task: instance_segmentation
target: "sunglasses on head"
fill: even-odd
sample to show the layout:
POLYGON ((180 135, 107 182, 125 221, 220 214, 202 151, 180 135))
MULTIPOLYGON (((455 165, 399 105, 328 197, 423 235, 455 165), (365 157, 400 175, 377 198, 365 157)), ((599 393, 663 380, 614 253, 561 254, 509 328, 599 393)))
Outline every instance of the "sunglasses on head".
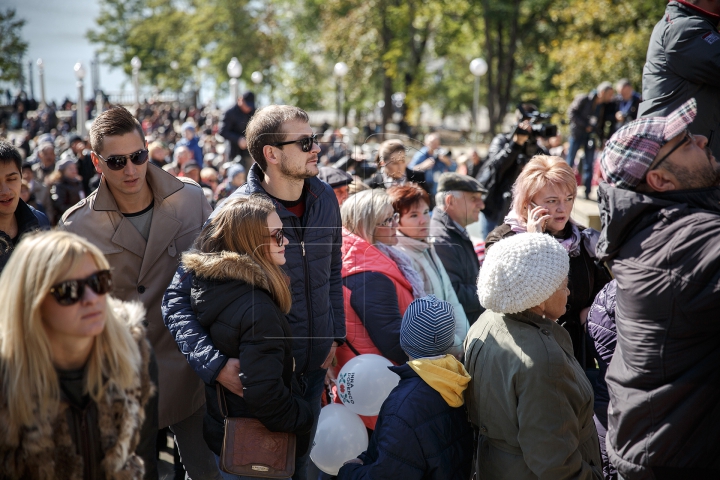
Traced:
POLYGON ((276 233, 270 235, 268 236, 272 238, 274 237, 276 241, 278 247, 282 247, 284 242, 284 233, 282 229, 278 229, 276 233))
POLYGON ((92 291, 99 295, 108 294, 112 288, 112 279, 110 270, 101 270, 91 275, 84 279, 67 280, 59 283, 51 287, 50 292, 60 305, 65 306, 73 305, 82 299, 86 286, 90 287, 92 291))
POLYGON ((313 134, 313 135, 295 140, 285 142, 281 142, 273 144, 271 146, 279 147, 290 144, 299 143, 302 151, 307 153, 311 151, 313 147, 313 144, 317 143, 317 134, 313 134))
POLYGON ((134 164, 139 166, 145 163, 149 159, 148 150, 142 149, 138 151, 127 155, 116 155, 110 156, 106 159, 96 152, 96 155, 104 161, 110 169, 116 171, 121 170, 126 166, 128 159, 134 164))

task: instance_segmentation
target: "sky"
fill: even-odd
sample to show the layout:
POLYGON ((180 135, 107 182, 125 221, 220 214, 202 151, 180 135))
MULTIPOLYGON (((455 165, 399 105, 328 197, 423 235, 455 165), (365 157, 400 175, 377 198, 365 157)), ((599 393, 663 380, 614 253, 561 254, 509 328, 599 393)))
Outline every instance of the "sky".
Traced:
MULTIPOLYGON (((90 63, 94 56, 95 47, 85 37, 86 32, 95 26, 95 20, 99 13, 99 0, 2 0, 3 7, 16 9, 16 18, 25 19, 26 23, 21 32, 21 36, 29 45, 24 61, 26 76, 28 62, 33 61, 33 81, 36 99, 40 99, 40 90, 38 70, 35 64, 38 58, 42 58, 45 66, 45 92, 48 101, 55 100, 60 103, 66 96, 75 101, 77 97, 77 82, 73 68, 76 62, 81 61, 86 69, 85 86, 86 99, 92 86, 90 63)), ((107 66, 101 66, 100 77, 101 89, 110 92, 120 92, 124 88, 127 93, 132 92, 131 80, 119 69, 110 70, 107 66)))

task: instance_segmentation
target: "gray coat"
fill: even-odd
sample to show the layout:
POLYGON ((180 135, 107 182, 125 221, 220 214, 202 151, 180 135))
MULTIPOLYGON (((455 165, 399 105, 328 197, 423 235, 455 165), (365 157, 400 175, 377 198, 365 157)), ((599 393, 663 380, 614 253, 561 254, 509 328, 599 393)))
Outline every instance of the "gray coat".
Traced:
POLYGON ((502 314, 487 310, 471 328, 465 341, 465 366, 472 379, 465 393, 469 418, 479 432, 476 468, 479 480, 506 480, 567 479, 602 480, 602 464, 597 433, 593 419, 593 389, 582 368, 573 355, 573 349, 569 334, 556 322, 529 311, 517 314, 502 314))
POLYGON ((683 469, 686 478, 720 478, 720 306, 720 187, 647 195, 612 187, 602 182, 599 191, 603 228, 597 250, 600 260, 608 261, 617 281, 616 309, 617 347, 606 376, 609 392, 607 448, 610 459, 624 479, 654 479, 658 469, 683 469), (709 470, 690 473, 689 468, 709 470))
MULTIPOLYGON (((698 105, 697 117, 689 128, 693 133, 709 136, 711 132, 717 130, 720 123, 720 34, 717 29, 718 18, 701 12, 675 1, 671 1, 666 8, 665 13, 653 30, 648 49, 646 63, 643 70, 643 81, 642 102, 639 108, 639 116, 666 116, 675 110, 690 98, 696 98, 698 105)), ((720 132, 715 133, 711 147, 715 156, 720 159, 720 132)))

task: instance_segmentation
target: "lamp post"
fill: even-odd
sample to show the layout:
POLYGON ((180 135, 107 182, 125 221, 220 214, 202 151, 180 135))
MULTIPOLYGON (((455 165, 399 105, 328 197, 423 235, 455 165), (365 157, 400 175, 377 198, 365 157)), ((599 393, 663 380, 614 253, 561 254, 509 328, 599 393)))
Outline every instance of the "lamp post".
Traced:
POLYGON ((238 79, 241 75, 243 70, 241 64, 236 57, 232 57, 231 60, 227 66, 227 72, 230 77, 230 86, 232 99, 236 104, 239 95, 238 90, 238 79))
POLYGON ((334 67, 334 74, 337 78, 338 91, 337 108, 338 108, 337 121, 336 123, 338 128, 344 124, 343 118, 343 112, 344 94, 343 87, 342 78, 348 73, 349 69, 348 65, 344 62, 337 62, 334 67))
POLYGON ((40 89, 41 103, 41 107, 45 108, 46 104, 45 90, 44 75, 44 63, 42 58, 38 58, 37 63, 38 68, 40 89))
POLYGON ((474 88, 473 111, 473 130, 475 143, 477 143, 478 137, 478 125, 479 93, 480 77, 486 75, 488 68, 487 62, 481 58, 475 58, 470 63, 469 67, 471 72, 475 77, 474 88))
POLYGON ((131 60, 132 73, 132 77, 134 89, 135 103, 135 107, 138 108, 140 104, 140 94, 139 73, 142 63, 141 59, 137 56, 134 56, 131 60))
POLYGON ((86 134, 85 129, 85 113, 84 90, 84 85, 83 80, 86 73, 84 68, 81 62, 77 62, 74 66, 75 75, 77 79, 78 94, 78 98, 76 110, 76 115, 77 131, 79 136, 84 138, 86 134))

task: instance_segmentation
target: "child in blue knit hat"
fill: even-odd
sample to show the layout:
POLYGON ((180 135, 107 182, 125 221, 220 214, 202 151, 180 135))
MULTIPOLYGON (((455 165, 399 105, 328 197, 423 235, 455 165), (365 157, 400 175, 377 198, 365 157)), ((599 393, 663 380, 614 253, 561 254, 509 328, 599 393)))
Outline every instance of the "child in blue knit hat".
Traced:
POLYGON ((349 461, 339 470, 338 479, 345 480, 362 478, 464 480, 470 477, 473 452, 472 431, 464 404, 463 393, 471 379, 462 365, 454 356, 447 353, 453 344, 455 328, 453 306, 431 295, 414 300, 403 315, 400 333, 400 345, 410 359, 405 365, 387 367, 400 376, 400 382, 383 404, 367 450, 357 458, 349 461))

